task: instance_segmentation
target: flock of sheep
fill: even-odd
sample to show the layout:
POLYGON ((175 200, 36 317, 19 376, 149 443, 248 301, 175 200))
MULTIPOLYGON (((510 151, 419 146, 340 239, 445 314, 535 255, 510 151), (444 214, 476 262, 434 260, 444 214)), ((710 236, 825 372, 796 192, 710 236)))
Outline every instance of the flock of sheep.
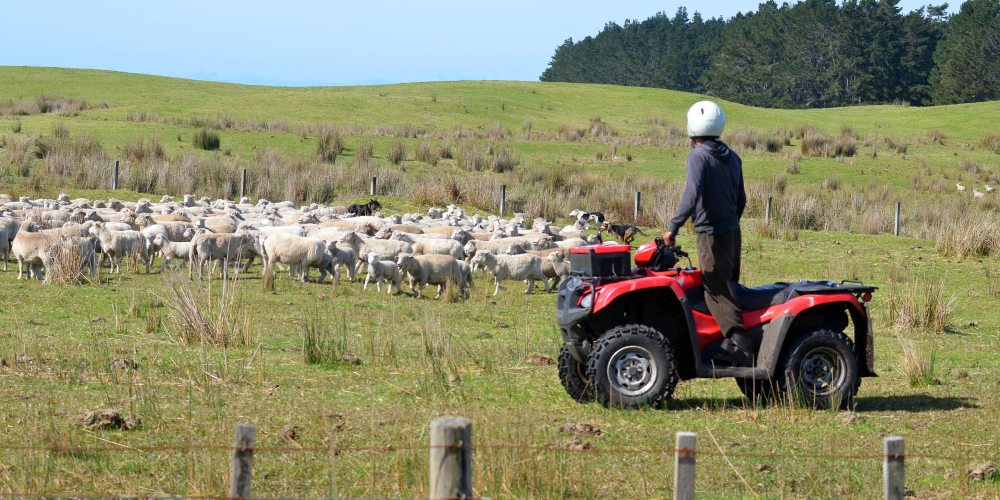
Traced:
POLYGON ((258 257, 262 262, 264 274, 273 276, 276 266, 288 266, 289 275, 306 282, 313 267, 319 270, 319 284, 330 274, 338 281, 343 270, 352 282, 358 272, 366 270, 365 290, 372 281, 379 292, 384 282, 390 294, 401 291, 404 279, 418 298, 426 285, 437 285, 437 299, 450 284, 456 286, 464 298, 468 296, 474 269, 483 268, 495 278, 494 296, 500 291, 503 280, 527 281, 529 294, 539 279, 549 292, 569 272, 568 249, 600 240, 586 237, 587 222, 583 218, 554 232, 550 222, 538 218, 529 224, 521 213, 509 219, 467 214, 461 207, 432 208, 425 214, 355 216, 342 207, 321 205, 297 206, 291 202, 213 200, 186 195, 179 202, 166 195, 157 203, 144 198, 136 202, 71 199, 64 194, 55 199, 17 199, 0 194, 0 247, 6 271, 10 253, 18 263, 18 278, 50 279, 64 270, 59 263, 68 258, 76 263, 74 271, 94 276, 101 267, 109 264, 111 273, 122 273, 122 259, 131 258, 143 263, 148 274, 155 257, 162 257, 157 273, 167 268, 179 269, 186 262, 191 279, 203 279, 206 265, 219 262, 223 280, 236 268, 246 272, 258 257))

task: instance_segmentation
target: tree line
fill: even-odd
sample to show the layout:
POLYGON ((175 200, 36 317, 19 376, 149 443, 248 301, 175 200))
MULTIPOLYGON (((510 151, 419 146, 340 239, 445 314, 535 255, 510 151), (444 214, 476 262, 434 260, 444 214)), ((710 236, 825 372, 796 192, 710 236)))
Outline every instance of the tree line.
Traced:
POLYGON ((902 103, 918 105, 947 104, 1000 99, 1000 0, 967 0, 956 13, 948 15, 948 4, 929 5, 904 14, 895 0, 845 0, 838 5, 834 0, 805 0, 795 4, 760 3, 757 12, 740 13, 728 20, 717 18, 703 19, 696 11, 691 17, 683 6, 672 17, 660 12, 644 21, 626 20, 622 26, 610 21, 596 36, 566 41, 558 47, 540 81, 596 83, 665 88, 713 95, 724 99, 764 107, 806 108, 885 103, 902 103))

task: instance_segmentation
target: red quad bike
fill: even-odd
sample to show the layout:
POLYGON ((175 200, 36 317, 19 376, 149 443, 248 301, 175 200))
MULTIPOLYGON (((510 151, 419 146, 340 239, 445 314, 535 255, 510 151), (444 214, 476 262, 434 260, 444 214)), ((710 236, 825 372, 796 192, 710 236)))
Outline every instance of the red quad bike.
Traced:
POLYGON ((675 267, 678 257, 688 257, 679 247, 668 247, 660 239, 640 246, 635 255, 636 269, 630 267, 631 246, 605 243, 571 250, 572 275, 558 286, 557 317, 564 343, 558 358, 559 378, 570 396, 581 402, 596 400, 608 407, 657 407, 670 398, 680 379, 734 377, 742 393, 753 401, 789 400, 821 408, 850 408, 860 385, 860 377, 875 376, 872 328, 868 305, 876 288, 852 281, 815 281, 781 282, 753 288, 734 285, 743 310, 744 324, 757 345, 753 366, 739 366, 721 346, 723 335, 706 306, 700 269, 675 267), (852 322, 854 331, 853 342, 844 332, 852 322))

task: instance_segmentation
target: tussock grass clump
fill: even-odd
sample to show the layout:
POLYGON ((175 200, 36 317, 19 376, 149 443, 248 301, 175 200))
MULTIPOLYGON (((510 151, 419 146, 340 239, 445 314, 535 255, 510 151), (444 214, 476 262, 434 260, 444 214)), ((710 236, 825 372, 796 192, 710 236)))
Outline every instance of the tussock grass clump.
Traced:
POLYGON ((1000 154, 1000 134, 995 133, 985 136, 981 144, 987 149, 993 152, 993 153, 1000 154))
POLYGON ((916 347, 911 341, 900 338, 900 342, 902 353, 899 366, 903 373, 906 377, 911 387, 923 387, 940 384, 940 381, 936 378, 935 373, 936 366, 935 359, 935 353, 933 350, 926 354, 916 347))
POLYGON ((887 306, 889 323, 897 330, 916 330, 945 333, 954 311, 954 299, 945 299, 942 283, 925 283, 916 281, 908 286, 894 290, 888 294, 887 306))
POLYGON ((52 124, 52 135, 55 139, 64 140, 69 139, 69 130, 63 122, 58 121, 52 124))
POLYGON ((490 165, 492 172, 501 173, 509 171, 515 168, 520 162, 518 157, 509 147, 503 147, 494 151, 490 160, 490 165))
POLYGON ((394 165, 400 165, 404 161, 406 152, 405 143, 400 139, 396 139, 390 147, 386 158, 394 165))
POLYGON ((748 127, 743 127, 737 129, 726 137, 728 144, 740 150, 751 150, 761 152, 775 153, 780 152, 787 143, 790 142, 790 134, 786 131, 777 131, 771 134, 765 134, 748 127))
POLYGON ((440 159, 453 159, 452 148, 450 144, 447 143, 443 143, 438 146, 437 155, 440 159))
POLYGON ((886 145, 892 150, 901 155, 904 155, 908 152, 909 142, 902 139, 897 139, 890 137, 886 137, 885 140, 886 145))
POLYGON ((214 151, 219 150, 221 141, 218 133, 207 128, 203 128, 194 133, 192 140, 193 145, 196 149, 200 149, 208 151, 214 151))
POLYGON ((317 158, 322 162, 334 164, 339 155, 342 154, 344 147, 343 141, 338 133, 332 128, 323 128, 319 133, 317 140, 317 158))
POLYGON ((348 328, 346 316, 342 313, 340 319, 335 324, 335 331, 329 332, 318 320, 310 318, 303 323, 302 357, 304 363, 326 366, 335 366, 345 364, 359 364, 360 360, 348 351, 348 328))
POLYGON ((584 137, 585 131, 584 129, 578 126, 570 124, 560 124, 558 130, 559 135, 564 141, 573 142, 579 141, 584 137))
POLYGON ((980 167, 977 162, 970 158, 963 158, 960 163, 960 170, 970 173, 968 174, 978 175, 980 171, 980 167))
POLYGON ((992 256, 1000 253, 1000 217, 994 212, 960 212, 954 219, 944 222, 934 236, 937 251, 943 255, 961 259, 992 256))
POLYGON ((822 189, 831 191, 835 191, 841 188, 841 183, 840 178, 836 175, 830 175, 823 181, 821 185, 822 189))
POLYGON ((433 166, 437 166, 439 158, 437 153, 433 148, 430 143, 422 141, 415 152, 415 160, 427 163, 433 166))
POLYGON ((618 132, 612 126, 605 122, 603 122, 601 116, 593 116, 590 121, 589 132, 591 137, 601 141, 608 141, 613 139, 618 136, 618 132))
MULTIPOLYGON (((0 115, 7 116, 20 116, 52 113, 64 116, 74 116, 89 108, 88 103, 80 99, 43 95, 37 97, 17 100, 10 100, 0 103, 0 115)), ((108 106, 102 103, 98 108, 105 108, 108 106)))
POLYGON ((373 157, 374 149, 372 143, 366 140, 360 143, 355 152, 355 164, 359 167, 366 167, 373 157))
POLYGON ((857 151, 857 140, 851 135, 842 135, 836 138, 831 139, 815 129, 804 130, 804 134, 800 147, 802 154, 815 157, 853 157, 857 151))
POLYGON ((11 124, 10 128, 12 133, 17 134, 21 132, 22 130, 22 122, 19 120, 14 120, 11 124))
POLYGON ((943 132, 937 129, 932 129, 927 132, 926 137, 929 144, 933 144, 944 145, 947 137, 943 132))
POLYGON ((166 301, 171 313, 177 340, 184 345, 196 345, 222 347, 243 347, 252 346, 254 342, 253 331, 249 311, 237 294, 237 286, 235 282, 224 281, 218 296, 214 298, 210 289, 193 290, 191 282, 184 277, 177 276, 173 277, 165 276, 164 281, 170 294, 166 301))
POLYGON ((457 164, 462 168, 469 171, 481 171, 485 169, 487 165, 487 153, 485 149, 472 143, 464 143, 458 149, 456 159, 457 164))
POLYGON ((138 163, 151 160, 162 160, 166 158, 166 151, 164 147, 156 137, 140 138, 132 142, 125 144, 122 148, 122 152, 125 158, 133 162, 138 163))

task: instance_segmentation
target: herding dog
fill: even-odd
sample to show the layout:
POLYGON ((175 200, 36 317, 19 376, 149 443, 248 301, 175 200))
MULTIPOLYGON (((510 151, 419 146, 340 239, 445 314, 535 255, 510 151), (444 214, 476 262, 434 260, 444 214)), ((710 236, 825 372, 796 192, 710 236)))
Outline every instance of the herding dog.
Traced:
POLYGON ((613 224, 609 222, 602 222, 599 228, 601 232, 606 231, 615 235, 619 238, 626 244, 630 244, 637 234, 645 236, 647 235, 634 225, 624 224, 613 224))

